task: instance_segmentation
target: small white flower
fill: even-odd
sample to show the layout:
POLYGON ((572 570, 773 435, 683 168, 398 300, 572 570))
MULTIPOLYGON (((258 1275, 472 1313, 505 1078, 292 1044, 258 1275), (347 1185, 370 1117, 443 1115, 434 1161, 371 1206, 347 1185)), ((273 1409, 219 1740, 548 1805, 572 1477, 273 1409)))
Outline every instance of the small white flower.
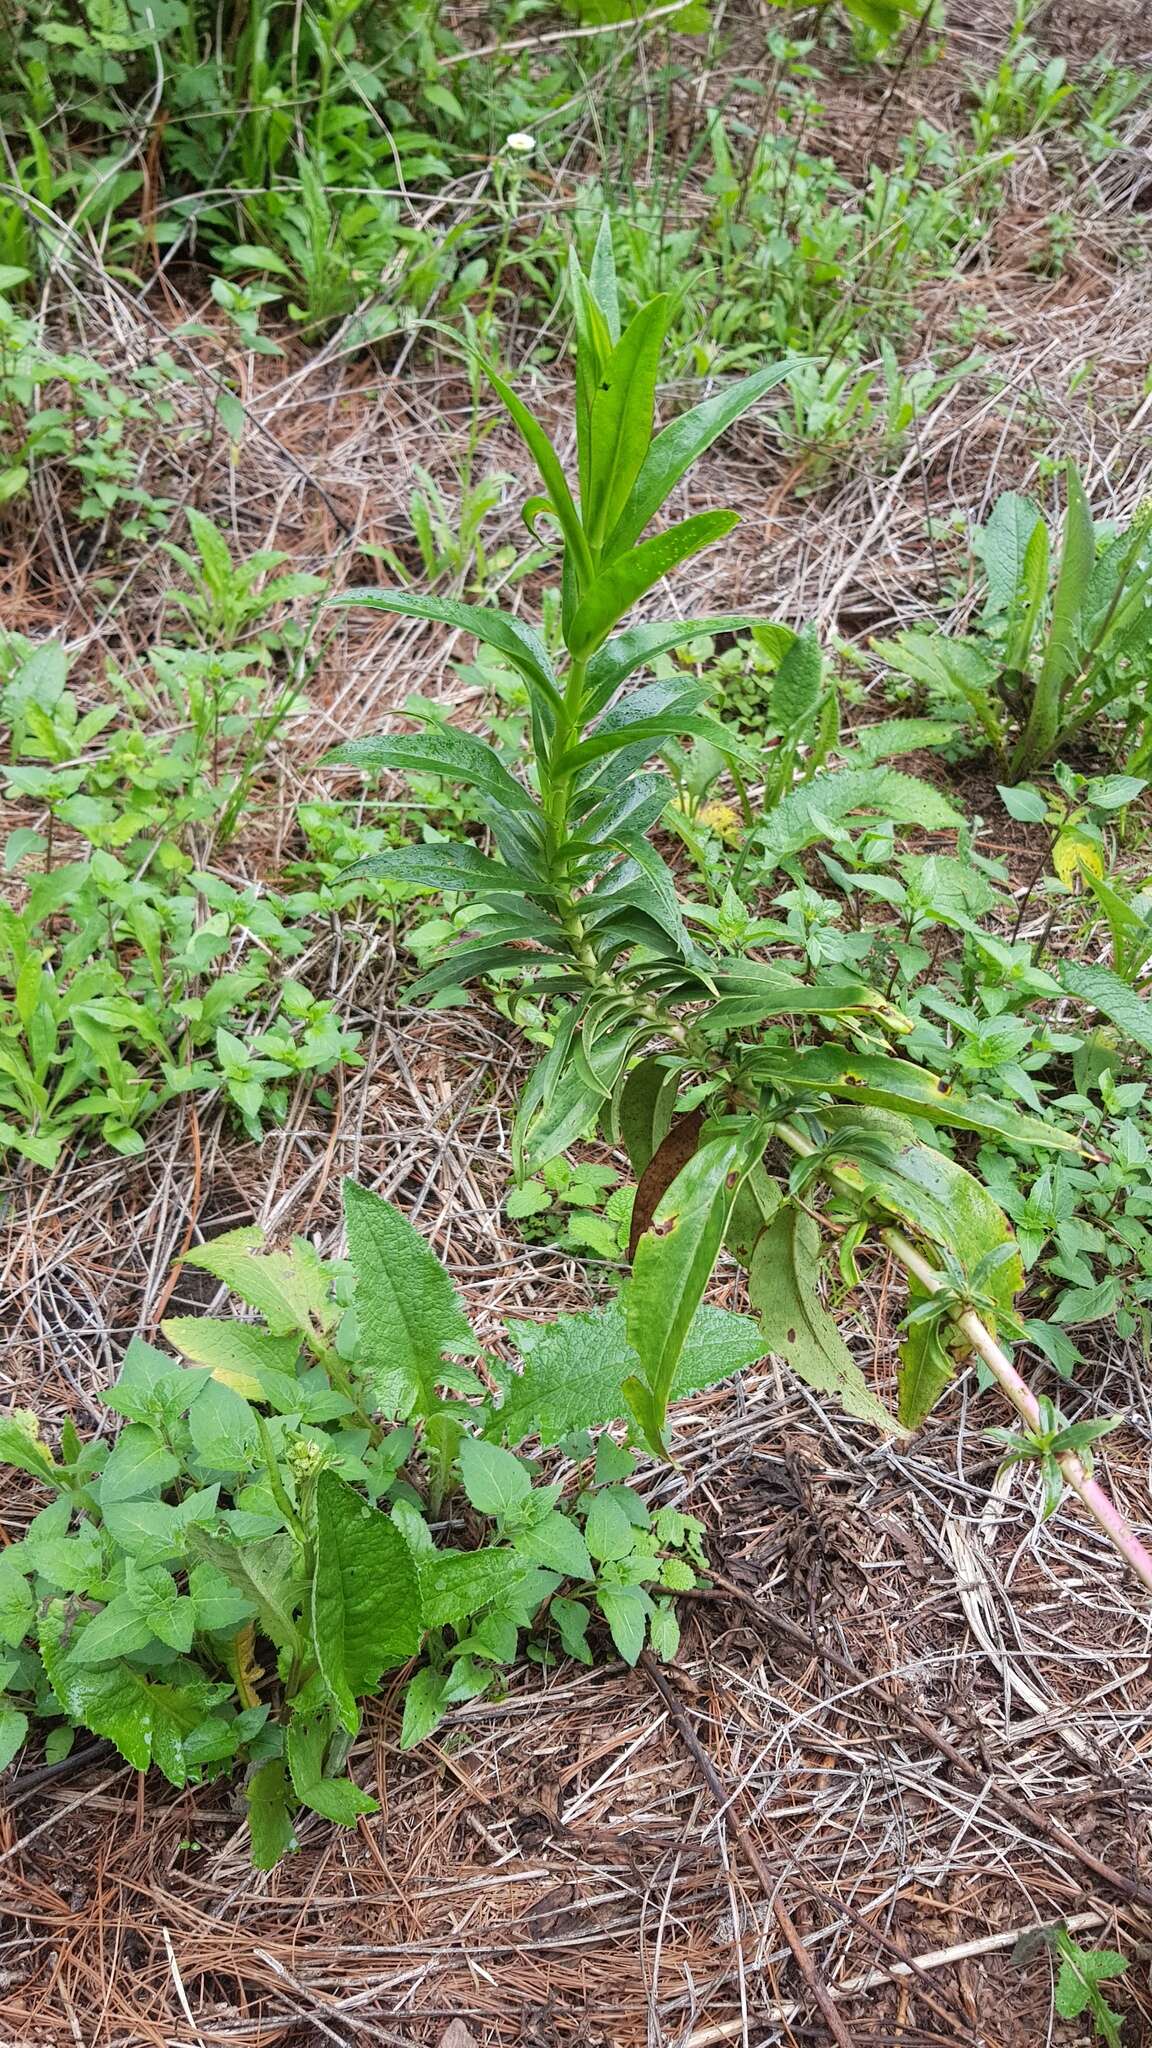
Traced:
POLYGON ((507 150, 513 154, 525 156, 530 155, 536 148, 536 138, 531 134, 521 131, 515 131, 507 135, 505 146, 507 150))

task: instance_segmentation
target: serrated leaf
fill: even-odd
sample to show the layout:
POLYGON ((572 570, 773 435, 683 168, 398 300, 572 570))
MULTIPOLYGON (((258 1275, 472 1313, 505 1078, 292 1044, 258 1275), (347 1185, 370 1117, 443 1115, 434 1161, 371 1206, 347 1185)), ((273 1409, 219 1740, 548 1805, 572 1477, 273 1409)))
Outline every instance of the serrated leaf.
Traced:
POLYGON ((1135 992, 1110 969, 1063 960, 1058 967, 1059 978, 1067 993, 1098 1010, 1125 1035, 1147 1051, 1152 1052, 1152 1004, 1135 992))
POLYGON ((246 1793, 252 1861, 257 1870, 271 1870, 283 1856, 297 1846, 293 1824, 295 1801, 291 1798, 287 1773, 281 1758, 272 1758, 260 1765, 249 1778, 246 1793))
POLYGON ((501 1546, 487 1546, 476 1551, 464 1552, 436 1549, 414 1554, 420 1582, 421 1607, 426 1627, 431 1630, 454 1626, 490 1605, 504 1601, 525 1583, 531 1567, 513 1549, 501 1546))
POLYGON ((183 1356, 210 1370, 214 1379, 248 1400, 279 1399, 295 1385, 295 1371, 299 1353, 299 1338, 295 1332, 279 1337, 233 1318, 195 1317, 168 1317, 161 1325, 164 1335, 183 1356))
POLYGON ((585 1540, 589 1551, 599 1562, 612 1562, 628 1557, 635 1548, 635 1537, 631 1521, 620 1504, 607 1493, 600 1493, 593 1498, 585 1523, 585 1540))
POLYGON ((649 1596, 638 1586, 615 1587, 599 1585, 596 1594, 597 1604, 607 1623, 617 1651, 627 1664, 635 1665, 643 1648, 648 1620, 653 1604, 649 1596))
POLYGON ((449 1680, 447 1674, 425 1666, 416 1672, 406 1689, 400 1737, 400 1748, 406 1752, 433 1732, 443 1718, 446 1707, 446 1694, 449 1680))
POLYGON ((833 838, 857 812, 916 824, 927 830, 957 829, 963 822, 962 814, 940 792, 924 781, 893 769, 879 766, 831 771, 795 788, 776 805, 757 834, 757 845, 762 849, 765 869, 769 873, 782 862, 822 839, 833 838))
POLYGON ((132 1423, 121 1431, 100 1477, 99 1487, 101 1503, 132 1499, 159 1489, 170 1482, 179 1472, 179 1460, 164 1445, 154 1430, 145 1425, 132 1423))
MULTIPOLYGON (((230 1695, 231 1684, 214 1685, 197 1673, 176 1683, 156 1682, 147 1674, 119 1663, 101 1668, 79 1662, 75 1653, 92 1623, 84 1613, 69 1621, 63 1609, 56 1606, 41 1620, 41 1651, 52 1688, 69 1718, 113 1742, 134 1769, 144 1771, 153 1762, 177 1788, 186 1784, 190 1769, 184 1753, 184 1741, 212 1709, 230 1695)), ((195 1668, 185 1663, 177 1669, 190 1674, 195 1668)))
POLYGON ((356 1277, 355 1310, 361 1338, 361 1366, 396 1411, 430 1413, 437 1401, 437 1376, 445 1353, 470 1354, 477 1348, 455 1288, 436 1255, 396 1207, 349 1179, 344 1184, 344 1204, 350 1260, 356 1277))
POLYGON ((280 1337, 297 1330, 304 1337, 328 1334, 334 1327, 337 1313, 331 1301, 329 1275, 314 1248, 303 1239, 295 1238, 289 1251, 266 1251, 262 1230, 251 1225, 222 1235, 184 1254, 184 1263, 208 1271, 263 1317, 272 1335, 280 1337))
POLYGON ((572 1521, 560 1511, 552 1510, 530 1528, 514 1535, 512 1541, 516 1552, 533 1563, 578 1581, 590 1580, 594 1575, 585 1539, 572 1521))
POLYGON ((374 1508, 329 1469, 318 1474, 315 1501, 315 1558, 310 1596, 311 1634, 319 1668, 342 1725, 353 1734, 358 1726, 356 1699, 375 1690, 382 1672, 400 1666, 418 1651, 423 1631, 416 1569, 405 1541, 389 1518, 374 1508))
POLYGON ((171 1378, 174 1369, 172 1357, 138 1338, 133 1338, 127 1347, 118 1376, 112 1387, 98 1396, 106 1407, 132 1421, 146 1422, 151 1412, 152 1398, 163 1381, 171 1378))
POLYGON ((26 1577, 4 1551, 0 1551, 0 1645, 16 1648, 32 1628, 36 1613, 36 1603, 32 1589, 26 1577))
MULTIPOLYGON (((628 1341, 623 1303, 617 1301, 604 1309, 562 1317, 543 1325, 510 1321, 507 1332, 523 1361, 522 1371, 505 1379, 496 1423, 514 1444, 534 1434, 546 1445, 558 1443, 574 1432, 619 1420, 629 1411, 622 1390, 624 1380, 638 1371, 639 1359, 628 1341)), ((687 1333, 673 1377, 669 1399, 678 1400, 725 1379, 763 1356, 764 1345, 757 1325, 750 1319, 706 1304, 697 1310, 687 1333)))
POLYGON ((295 1657, 300 1647, 295 1612, 304 1589, 297 1579, 297 1552, 291 1537, 279 1533, 254 1542, 235 1543, 193 1524, 186 1535, 189 1553, 214 1567, 256 1609, 262 1632, 279 1647, 295 1657))
POLYGON ((30 1474, 42 1480, 51 1481, 55 1472, 55 1463, 50 1451, 41 1438, 39 1421, 33 1410, 15 1409, 0 1418, 0 1462, 30 1474))
POLYGON ((23 1745, 27 1735, 29 1723, 26 1715, 4 1701, 0 1701, 0 1773, 7 1769, 23 1745))
POLYGON ((521 1464, 511 1453, 483 1440, 467 1437, 462 1440, 459 1450, 461 1477, 465 1492, 472 1506, 482 1514, 507 1516, 525 1501, 531 1491, 531 1480, 521 1464))
POLYGON ((749 1299, 760 1320, 764 1344, 816 1391, 837 1397, 845 1412, 889 1434, 899 1433, 899 1425, 871 1390, 818 1296, 819 1228, 812 1217, 792 1203, 783 1205, 764 1231, 754 1251, 749 1271, 749 1299))

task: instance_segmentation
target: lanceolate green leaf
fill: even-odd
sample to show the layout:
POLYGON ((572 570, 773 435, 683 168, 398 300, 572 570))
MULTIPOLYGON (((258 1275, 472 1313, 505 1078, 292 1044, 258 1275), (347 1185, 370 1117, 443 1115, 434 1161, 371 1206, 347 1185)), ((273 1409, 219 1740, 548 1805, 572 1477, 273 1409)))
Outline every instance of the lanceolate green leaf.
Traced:
POLYGON ((804 1382, 820 1393, 836 1396, 847 1413, 892 1434, 899 1426, 869 1387, 818 1295, 819 1231, 814 1219, 793 1203, 782 1205, 764 1230, 753 1251, 749 1274, 749 1299, 760 1320, 765 1348, 783 1358, 804 1382))
POLYGON ((791 357, 742 379, 674 420, 655 437, 615 529, 607 538, 610 555, 634 542, 694 462, 719 436, 775 386, 792 373, 804 359, 791 357))
POLYGON ((509 773, 490 746, 466 733, 435 725, 418 735, 378 736, 347 743, 326 756, 327 761, 370 770, 391 769, 408 774, 433 774, 468 785, 530 821, 529 829, 535 832, 538 808, 528 791, 509 773))
POLYGON ((625 1396, 653 1451, 662 1455, 664 1422, 675 1371, 687 1334, 712 1271, 739 1183, 747 1139, 743 1132, 718 1136, 702 1145, 677 1176, 657 1206, 652 1228, 644 1233, 637 1248, 627 1306, 627 1335, 641 1363, 641 1376, 632 1375, 624 1385, 625 1396))
POLYGON ((658 1055, 639 1061, 629 1074, 620 1094, 615 1113, 615 1125, 628 1153, 633 1174, 639 1178, 671 1126, 680 1076, 676 1066, 658 1055))
POLYGON ((749 1067, 757 1079, 785 1091, 810 1089, 848 1097, 858 1102, 926 1118, 933 1123, 1000 1136, 1010 1142, 1076 1152, 1076 1140, 1061 1129, 1020 1113, 1014 1105, 980 1097, 967 1097, 926 1070, 884 1055, 852 1053, 830 1044, 792 1052, 765 1052, 756 1055, 749 1067))
MULTIPOLYGON (((892 1145, 880 1184, 910 1228, 942 1244, 966 1270, 972 1271, 992 1249, 1015 1242, 1009 1222, 989 1190, 964 1167, 919 1138, 912 1118, 864 1106, 822 1111, 822 1122, 844 1133, 846 1155, 852 1156, 851 1132, 858 1127, 891 1135, 892 1145)), ((1007 1310, 1025 1281, 1019 1255, 998 1265, 987 1282, 988 1291, 1007 1310)), ((864 1178, 877 1179, 877 1167, 867 1159, 861 1169, 864 1178)))
POLYGON ((601 221, 588 273, 588 279, 592 295, 605 321, 610 341, 614 344, 620 339, 620 319, 611 217, 606 212, 601 221))
POLYGON ((597 715, 610 700, 619 686, 628 676, 669 650, 689 645, 694 640, 747 630, 764 622, 758 615, 722 614, 677 621, 673 620, 634 626, 608 640, 592 657, 588 663, 583 703, 585 717, 589 719, 597 715))
MULTIPOLYGON (((485 607, 469 605, 450 598, 425 597, 408 591, 383 590, 369 587, 349 589, 330 601, 334 604, 360 607, 440 622, 463 630, 498 652, 532 684, 536 686, 554 710, 559 705, 559 688, 545 645, 536 633, 509 614, 485 607)), ((344 751, 339 748, 333 758, 338 760, 344 751)))
POLYGON ((1075 670, 1079 649, 1079 627, 1089 590, 1095 555, 1094 528, 1090 507, 1076 468, 1070 461, 1066 473, 1067 502, 1063 548, 1054 596, 1046 650, 1032 698, 1026 725, 1012 758, 1012 775, 1014 779, 1049 760, 1060 730, 1062 690, 1075 670))
POLYGON ((321 1471, 316 1483, 315 1524, 315 1556, 310 1605, 311 1633, 319 1669, 340 1722, 352 1734, 359 1725, 357 1698, 374 1690, 382 1673, 405 1663, 419 1648, 423 1630, 417 1573, 405 1541, 391 1521, 331 1471, 321 1471))
POLYGON ((591 448, 587 505, 583 507, 591 547, 597 550, 620 517, 650 444, 657 373, 668 316, 668 298, 662 295, 650 301, 637 312, 607 361, 600 368, 590 416, 591 448))
MULTIPOLYGON (((898 1410, 901 1423, 909 1430, 916 1430, 930 1413, 955 1375, 955 1362, 942 1340, 948 1334, 933 1323, 914 1323, 903 1333, 900 1343, 901 1361, 898 1384, 898 1410)), ((924 1298, 913 1291, 912 1301, 924 1298)))
POLYGON ((447 841, 432 845, 401 847, 364 859, 347 871, 348 877, 379 878, 413 886, 481 896, 546 892, 542 878, 490 858, 469 845, 447 841))
POLYGON ((481 360, 484 372, 517 428, 536 463, 572 558, 579 584, 584 587, 591 578, 591 559, 585 534, 561 465, 550 440, 542 427, 515 392, 488 363, 481 360))
POLYGON ((616 555, 590 585, 576 610, 566 637, 573 658, 583 659, 593 653, 620 618, 650 588, 682 562, 694 556, 727 534, 739 521, 736 512, 720 511, 697 514, 623 554, 616 555))

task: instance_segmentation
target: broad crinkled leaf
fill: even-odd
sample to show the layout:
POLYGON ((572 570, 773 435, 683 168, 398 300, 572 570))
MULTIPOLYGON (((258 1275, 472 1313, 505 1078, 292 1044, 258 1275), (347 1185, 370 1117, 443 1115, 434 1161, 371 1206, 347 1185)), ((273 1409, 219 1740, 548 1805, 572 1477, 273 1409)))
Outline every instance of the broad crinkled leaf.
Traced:
POLYGON ((356 1276, 355 1312, 360 1333, 362 1366, 388 1396, 389 1404, 406 1414, 417 1408, 427 1413, 434 1403, 438 1368, 445 1353, 472 1354, 477 1347, 451 1279, 429 1246, 396 1207, 348 1179, 344 1184, 344 1203, 350 1260, 356 1276))
POLYGON ((288 1251, 266 1251, 263 1231, 253 1225, 222 1234, 185 1254, 185 1263, 208 1271, 263 1317, 272 1335, 280 1337, 294 1330, 305 1336, 327 1335, 335 1326, 338 1314, 330 1295, 330 1275, 311 1243, 296 1237, 288 1251))
MULTIPOLYGON (((618 1301, 602 1309, 559 1318, 544 1325, 510 1320, 507 1332, 522 1361, 521 1373, 506 1375, 494 1425, 515 1444, 533 1434, 548 1446, 579 1430, 601 1427, 624 1417, 629 1409, 621 1388, 625 1379, 637 1373, 640 1360, 628 1340, 624 1304, 618 1301)), ((680 1400, 734 1374, 764 1355, 760 1331, 754 1320, 705 1304, 696 1309, 674 1370, 668 1399, 680 1400)))
POLYGON ((1152 1003, 1138 994, 1110 969, 1064 960, 1058 966, 1059 979, 1069 994, 1099 1011, 1126 1036, 1147 1051, 1152 1053, 1152 1003))
POLYGON ((232 1691, 230 1683, 214 1684, 202 1677, 190 1664, 178 1662, 173 1668, 179 1675, 175 1682, 157 1681, 146 1673, 121 1664, 90 1667, 76 1660, 74 1650, 91 1624, 84 1614, 69 1619, 62 1608, 53 1608, 41 1619, 40 1647, 52 1688, 69 1718, 112 1741, 133 1768, 143 1771, 154 1763, 177 1788, 188 1782, 189 1766, 184 1753, 184 1741, 232 1691))
POLYGON ((158 1490, 175 1478, 179 1470, 179 1461, 165 1446, 154 1430, 142 1424, 129 1424, 119 1435, 99 1481, 100 1497, 103 1503, 132 1499, 158 1490))
POLYGON ((471 1552, 437 1549, 415 1553, 424 1623, 429 1630, 455 1626, 493 1604, 499 1604, 518 1590, 528 1579, 532 1567, 510 1547, 488 1546, 471 1552))
POLYGON ((211 1370, 214 1378, 248 1400, 264 1401, 295 1386, 295 1367, 299 1354, 299 1336, 294 1332, 280 1338, 249 1324, 230 1319, 207 1317, 177 1317, 165 1319, 161 1327, 166 1337, 183 1356, 211 1370))
POLYGON ((33 1410, 15 1408, 0 1418, 0 1463, 16 1468, 43 1480, 50 1480, 55 1469, 52 1454, 41 1438, 39 1421, 33 1410))
POLYGON ((956 829, 964 822, 961 814, 943 794, 924 781, 894 769, 879 766, 831 771, 795 788, 776 805, 756 835, 766 872, 822 839, 834 839, 856 813, 864 813, 916 824, 927 830, 956 829))
POLYGON ((284 1763, 278 1756, 263 1763, 251 1774, 246 1790, 252 1861, 256 1869, 271 1870, 296 1844, 293 1822, 295 1804, 284 1763))
POLYGON ((1027 550, 1037 525, 1042 523, 1040 511, 1033 501, 1009 490, 998 497, 987 520, 973 541, 973 549, 984 566, 988 590, 988 610, 996 616, 1013 610, 1023 580, 1027 550))
POLYGON ((749 1270, 749 1300, 760 1319, 763 1345, 785 1361, 805 1383, 821 1393, 836 1396, 847 1413, 888 1433, 898 1432, 898 1424, 873 1393, 818 1296, 819 1230, 813 1218, 792 1203, 781 1206, 757 1243, 749 1270))
POLYGON ((298 1574, 298 1554, 292 1538, 285 1534, 274 1534, 255 1542, 236 1543, 193 1524, 186 1535, 189 1554, 213 1566, 257 1611, 261 1632, 280 1648, 295 1655, 299 1648, 299 1633, 295 1614, 305 1591, 298 1574))
POLYGON ((417 1572, 407 1544, 392 1522, 329 1469, 317 1478, 315 1501, 315 1558, 310 1599, 311 1632, 318 1665, 340 1721, 350 1733, 358 1727, 357 1699, 375 1690, 382 1672, 403 1665, 419 1648, 423 1632, 417 1572))
POLYGON ((378 1811, 377 1802, 358 1788, 349 1777, 334 1778, 325 1775, 325 1760, 332 1733, 331 1719, 326 1712, 309 1712, 298 1706, 291 1716, 286 1733, 285 1750, 294 1791, 303 1804, 338 1825, 351 1826, 360 1815, 378 1811))

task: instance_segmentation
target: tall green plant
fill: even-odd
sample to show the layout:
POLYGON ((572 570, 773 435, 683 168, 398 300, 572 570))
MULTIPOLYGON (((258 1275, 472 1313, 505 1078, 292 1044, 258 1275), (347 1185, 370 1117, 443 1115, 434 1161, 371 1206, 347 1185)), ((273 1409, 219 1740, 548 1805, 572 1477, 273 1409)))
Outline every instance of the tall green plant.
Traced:
MULTIPOLYGON (((568 476, 542 423, 493 369, 488 377, 532 454, 545 488, 524 507, 530 527, 551 520, 562 533, 562 663, 555 667, 541 638, 511 614, 403 592, 351 591, 340 601, 454 624, 497 650, 522 677, 531 703, 532 787, 520 781, 475 737, 450 729, 349 743, 330 758, 364 768, 439 773, 482 790, 499 860, 469 844, 402 849, 364 865, 367 871, 472 897, 473 926, 460 948, 418 983, 414 994, 499 972, 552 1000, 553 1043, 524 1088, 512 1139, 520 1177, 578 1140, 597 1120, 626 1145, 639 1175, 626 1329, 639 1363, 623 1391, 649 1446, 663 1450, 667 1405, 687 1331, 723 1244, 748 1266, 750 1298, 770 1348, 852 1413, 892 1429, 918 1424, 973 1341, 966 1324, 978 1305, 1007 1319, 1022 1273, 1007 1223, 986 1189, 922 1135, 936 1125, 1060 1148, 1072 1140, 987 1098, 967 1097, 891 1051, 908 1023, 874 988, 836 972, 805 981, 773 964, 703 950, 687 930, 675 877, 651 841, 673 787, 647 763, 670 738, 701 737, 754 769, 743 743, 702 709, 703 687, 688 676, 627 686, 654 657, 695 637, 750 626, 747 616, 624 624, 638 599, 737 524, 732 511, 701 511, 653 535, 646 531, 697 457, 787 373, 787 364, 762 369, 654 432, 654 398, 669 301, 658 296, 621 324, 610 236, 602 230, 588 275, 572 259, 571 288, 577 334, 575 479, 568 476), (846 1277, 855 1276, 854 1252, 874 1229, 911 1253, 921 1297, 945 1285, 918 1248, 947 1257, 950 1315, 908 1324, 898 1420, 887 1414, 821 1304, 817 1186, 837 1229, 846 1277), (694 1106, 677 1119, 677 1092, 688 1083, 694 1106), (782 1147, 802 1161, 789 1175, 782 1147)), ((1015 1372, 981 1323, 1012 1399, 1015 1372)))

